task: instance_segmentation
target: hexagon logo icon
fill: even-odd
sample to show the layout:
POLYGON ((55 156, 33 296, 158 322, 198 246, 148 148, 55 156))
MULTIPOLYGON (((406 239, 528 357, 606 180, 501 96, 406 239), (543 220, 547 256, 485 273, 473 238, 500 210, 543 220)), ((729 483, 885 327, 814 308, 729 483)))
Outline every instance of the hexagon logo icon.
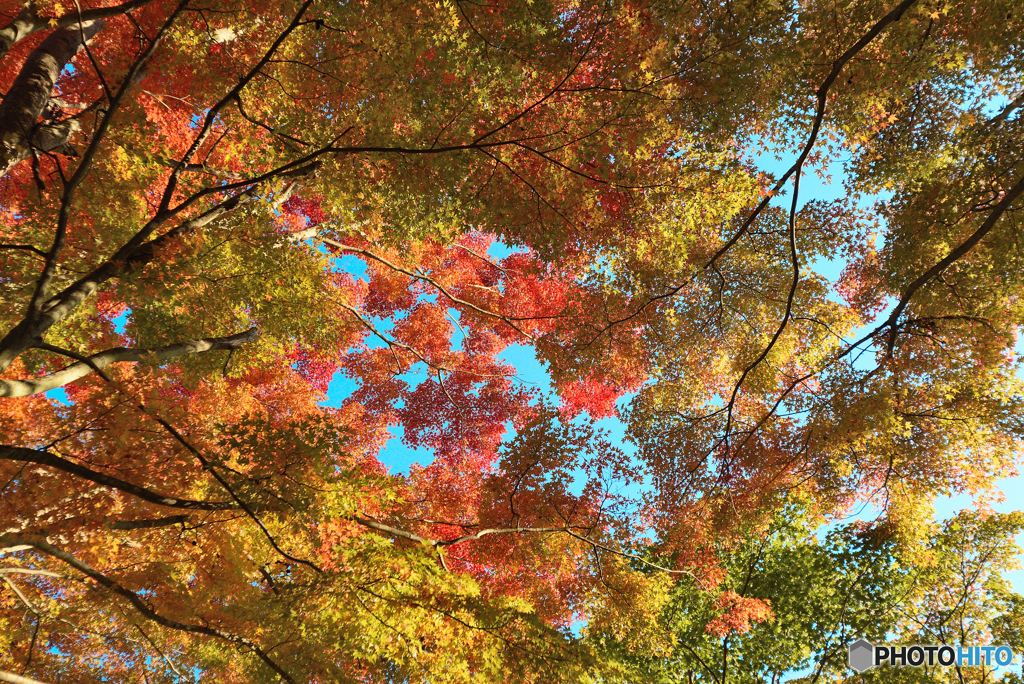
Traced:
POLYGON ((848 645, 848 666, 859 673, 866 671, 874 667, 874 645, 863 638, 848 645))

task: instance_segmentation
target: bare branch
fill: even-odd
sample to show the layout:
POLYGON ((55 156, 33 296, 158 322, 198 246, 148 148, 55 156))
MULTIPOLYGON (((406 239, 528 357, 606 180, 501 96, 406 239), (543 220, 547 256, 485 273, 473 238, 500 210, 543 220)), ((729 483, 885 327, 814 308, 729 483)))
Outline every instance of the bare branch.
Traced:
POLYGON ((42 615, 41 611, 37 608, 13 582, 4 575, 0 575, 0 579, 9 587, 26 608, 37 615, 42 615))
POLYGON ((1024 105, 1024 91, 1023 91, 1015 97, 1015 99, 1008 104, 994 117, 990 119, 989 124, 995 126, 999 126, 1003 124, 1011 113, 1024 105))
POLYGON ((361 310, 339 301, 340 307, 352 313, 368 331, 385 343, 391 352, 396 364, 396 375, 405 372, 395 349, 405 350, 425 365, 438 372, 456 373, 484 378, 512 377, 507 375, 488 374, 457 368, 453 368, 430 361, 424 353, 409 345, 388 337, 374 326, 361 310))
POLYGON ((893 312, 887 320, 851 344, 842 349, 816 369, 796 378, 783 390, 769 410, 748 430, 738 448, 742 448, 764 424, 774 416, 787 397, 797 388, 811 378, 823 372, 854 352, 863 344, 873 339, 883 331, 889 328, 887 356, 891 355, 898 329, 898 320, 917 291, 933 278, 937 276, 950 265, 968 253, 991 230, 1013 202, 1024 193, 1024 176, 1011 189, 1007 191, 986 220, 968 239, 918 278, 907 288, 893 312))
POLYGON ((803 160, 810 149, 809 146, 798 162, 794 180, 794 185, 788 224, 789 248, 791 257, 792 279, 786 302, 785 310, 783 318, 769 342, 753 362, 746 366, 733 388, 727 407, 727 419, 724 431, 724 440, 728 443, 734 415, 734 409, 739 392, 749 374, 766 358, 781 336, 791 319, 796 294, 800 279, 800 264, 796 241, 796 214, 798 203, 803 160))

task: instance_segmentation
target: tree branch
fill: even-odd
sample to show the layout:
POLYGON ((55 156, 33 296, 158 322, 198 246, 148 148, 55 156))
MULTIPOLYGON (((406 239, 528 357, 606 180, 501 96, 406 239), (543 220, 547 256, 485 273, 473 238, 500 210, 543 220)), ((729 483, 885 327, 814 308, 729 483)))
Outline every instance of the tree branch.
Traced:
POLYGON ((11 684, 45 684, 44 682, 20 675, 5 671, 0 670, 0 682, 5 682, 11 684))
POLYGON ((0 445, 0 460, 38 464, 50 467, 131 495, 148 502, 162 506, 194 510, 238 510, 238 505, 233 502, 212 502, 183 499, 163 495, 112 476, 106 475, 45 451, 6 445, 0 445))
POLYGON ((47 253, 35 247, 30 245, 10 244, 5 243, 0 245, 0 249, 15 250, 28 251, 44 258, 45 258, 47 253))
POLYGON ((25 568, 15 567, 7 567, 5 568, 0 568, 0 574, 19 574, 43 576, 61 579, 71 579, 67 576, 45 570, 25 568))
POLYGON ((27 2, 19 14, 0 30, 0 61, 4 58, 13 45, 32 34, 55 26, 59 28, 71 27, 81 21, 86 22, 118 16, 148 4, 154 0, 132 0, 115 6, 94 8, 77 13, 66 13, 56 18, 40 17, 36 11, 33 2, 27 2))
MULTIPOLYGON (((80 361, 48 375, 29 380, 0 380, 0 397, 19 397, 35 395, 64 386, 89 374, 95 370, 115 363, 136 362, 161 362, 180 356, 218 350, 233 349, 258 338, 260 332, 255 327, 244 332, 224 337, 192 340, 162 347, 147 349, 117 348, 98 353, 88 357, 88 361, 80 361)), ((70 353, 47 344, 37 344, 36 348, 74 356, 70 353)))
MULTIPOLYGON (((55 273, 59 259, 65 243, 74 194, 88 173, 100 145, 104 140, 114 115, 131 86, 144 66, 152 56, 166 34, 188 4, 189 0, 181 0, 149 45, 135 60, 127 72, 117 92, 110 101, 106 112, 93 132, 89 144, 72 176, 64 185, 54 238, 43 269, 30 302, 26 321, 33 321, 40 316, 42 306, 55 273)), ((4 368, 4 354, 6 350, 0 348, 0 368, 4 368)), ((51 95, 47 91, 46 98, 51 95)))
MULTIPOLYGON (((821 373, 852 353, 863 344, 873 339, 885 330, 889 328, 887 356, 891 356, 898 330, 898 319, 918 290, 960 258, 967 254, 991 230, 1013 202, 1024 193, 1024 176, 1011 189, 1007 191, 982 225, 965 241, 913 282, 902 295, 900 301, 887 320, 837 353, 818 368, 796 378, 784 389, 771 407, 746 434, 737 449, 741 449, 766 422, 774 416, 785 399, 799 386, 811 378, 821 373)), ((877 372, 879 365, 871 373, 877 372)))
MULTIPOLYGON (((163 428, 180 444, 193 454, 202 466, 228 493, 234 500, 236 507, 240 509, 253 520, 263 533, 273 548, 284 557, 293 562, 305 565, 322 574, 323 570, 313 562, 290 555, 281 548, 273 536, 256 514, 254 508, 243 501, 219 472, 214 468, 212 463, 173 426, 166 420, 150 412, 143 403, 131 396, 136 407, 144 414, 152 418, 163 428)), ((123 392, 109 375, 100 368, 93 366, 91 367, 109 384, 123 392)), ((52 350, 75 357, 84 362, 91 365, 91 360, 47 345, 52 350)))
POLYGON ((343 244, 328 238, 320 237, 321 242, 347 252, 364 256, 380 263, 395 271, 430 284, 440 292, 452 303, 462 305, 482 315, 501 320, 525 337, 531 340, 536 339, 517 325, 518 321, 535 320, 530 317, 511 317, 485 309, 472 303, 457 297, 435 279, 422 273, 410 271, 368 250, 343 244))
POLYGON ((167 181, 159 205, 158 214, 165 212, 169 207, 178 185, 179 178, 191 162, 192 158, 209 136, 213 129, 213 125, 223 109, 236 100, 245 87, 253 80, 290 35, 302 25, 301 18, 312 4, 313 0, 306 0, 301 6, 296 14, 285 30, 281 32, 261 59, 240 78, 237 84, 206 112, 202 126, 167 181))
MULTIPOLYGON (((436 540, 374 520, 351 515, 350 520, 370 529, 439 549, 476 540, 492 535, 565 534, 593 547, 629 559, 637 561, 653 569, 671 574, 684 574, 696 578, 690 571, 669 568, 650 562, 641 556, 608 546, 572 530, 587 530, 581 527, 573 527, 569 525, 558 527, 487 528, 449 540, 436 540)), ((441 557, 442 566, 447 570, 443 555, 441 557)))
MULTIPOLYGON (((316 172, 319 164, 315 162, 303 165, 288 164, 248 181, 252 186, 220 202, 199 215, 185 221, 156 238, 146 241, 155 229, 168 219, 171 215, 160 215, 153 218, 134 236, 98 267, 43 303, 40 315, 36 317, 27 316, 0 340, 0 372, 27 349, 39 346, 42 334, 73 311, 83 302, 96 293, 102 284, 125 273, 149 263, 161 248, 176 238, 190 234, 212 223, 257 196, 262 184, 271 180, 309 177, 316 172)), ((247 183, 240 183, 224 189, 231 189, 247 183)))
POLYGON ((195 163, 185 164, 176 161, 168 157, 161 156, 154 159, 157 163, 169 168, 186 172, 197 172, 231 180, 242 180, 246 177, 243 174, 214 168, 206 165, 205 163, 195 163))
POLYGON ((887 354, 891 356, 899 326, 896 324, 912 298, 919 289, 973 249, 992 229, 1014 201, 1024 193, 1024 176, 1022 176, 1015 185, 1005 192, 1002 198, 979 228, 961 244, 912 282, 904 292, 888 319, 876 329, 876 333, 889 327, 887 354))
POLYGON ((628 321, 634 318, 656 302, 673 297, 694 281, 697 275, 706 271, 712 267, 746 234, 757 218, 769 204, 773 196, 783 188, 790 177, 800 169, 814 146, 824 119, 829 91, 844 68, 857 54, 893 23, 901 19, 903 15, 918 0, 905 0, 881 19, 849 49, 833 62, 831 70, 816 91, 817 105, 810 133, 797 160, 778 180, 773 188, 760 202, 739 228, 723 246, 717 250, 698 272, 678 285, 661 294, 651 297, 634 312, 622 318, 611 321, 607 326, 598 332, 598 336, 614 326, 628 321))
MULTIPOLYGON (((41 340, 42 333, 60 319, 44 314, 42 307, 64 246, 74 193, 86 175, 100 144, 104 139, 114 113, 137 75, 156 49, 169 29, 184 10, 190 0, 181 0, 144 52, 135 60, 93 134, 88 147, 74 173, 65 185, 53 241, 24 318, 0 340, 0 372, 7 368, 21 353, 41 340)), ((34 103, 39 97, 44 98, 28 123, 33 124, 50 97, 50 90, 64 65, 75 53, 67 54, 67 59, 58 66, 56 60, 42 49, 51 40, 65 51, 73 43, 76 51, 85 32, 66 28, 52 34, 33 54, 41 61, 41 66, 36 70, 50 85, 46 88, 39 84, 26 83, 25 89, 27 94, 34 103)), ((8 118, 0 114, 0 169, 9 150, 4 127, 10 128, 8 118)), ((28 115, 23 111, 19 114, 16 99, 9 93, 0 105, 0 113, 10 104, 13 114, 23 118, 28 115)), ((33 73, 29 68, 30 57, 14 85, 26 74, 33 73)), ((28 136, 28 130, 19 130, 19 124, 12 129, 12 135, 28 136)))
POLYGON ((135 610, 148 619, 162 626, 183 632, 215 637, 232 643, 251 652, 278 674, 283 681, 296 684, 295 680, 273 660, 265 652, 258 644, 250 639, 214 628, 179 622, 159 614, 145 601, 135 593, 66 552, 42 540, 16 537, 9 535, 0 535, 0 542, 30 545, 43 553, 59 560, 82 573, 103 587, 127 600, 135 610))
POLYGON ((147 519, 120 521, 111 522, 108 526, 112 529, 122 531, 128 531, 140 529, 149 529, 161 527, 172 526, 181 523, 189 522, 190 516, 183 514, 155 519, 147 519))

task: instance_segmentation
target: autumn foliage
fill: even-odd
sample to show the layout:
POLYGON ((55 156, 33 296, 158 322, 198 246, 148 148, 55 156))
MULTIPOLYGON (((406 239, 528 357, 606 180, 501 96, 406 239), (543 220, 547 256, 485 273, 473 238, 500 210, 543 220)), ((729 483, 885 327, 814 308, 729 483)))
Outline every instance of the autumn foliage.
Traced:
POLYGON ((939 494, 969 493, 984 503, 997 479, 1015 472, 1023 430, 1016 344, 1024 282, 1017 227, 1021 209, 1024 18, 1010 0, 905 0, 901 3, 480 2, 42 1, 0 6, 0 544, 0 670, 47 682, 155 681, 612 681, 679 653, 680 632, 667 620, 682 591, 701 607, 693 633, 726 640, 785 617, 765 592, 751 594, 734 580, 736 550, 775 533, 771 521, 794 506, 819 523, 868 500, 881 510, 877 531, 906 558, 928 545, 930 505, 939 494), (828 201, 802 194, 799 182, 845 161, 845 198, 828 201), (403 474, 388 467, 394 435, 426 458, 403 474), (516 360, 534 356, 547 369, 551 391, 520 376, 516 360))

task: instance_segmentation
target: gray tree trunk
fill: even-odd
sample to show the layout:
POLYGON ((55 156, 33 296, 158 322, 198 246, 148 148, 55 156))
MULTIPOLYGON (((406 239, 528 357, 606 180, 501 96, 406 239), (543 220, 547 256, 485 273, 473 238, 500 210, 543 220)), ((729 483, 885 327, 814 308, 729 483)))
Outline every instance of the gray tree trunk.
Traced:
POLYGON ((53 125, 36 125, 49 101, 55 84, 61 72, 88 40, 98 33, 105 23, 100 20, 93 20, 56 30, 31 53, 0 105, 0 176, 6 175, 15 164, 30 157, 33 149, 48 151, 62 148, 78 127, 65 122, 53 125))

